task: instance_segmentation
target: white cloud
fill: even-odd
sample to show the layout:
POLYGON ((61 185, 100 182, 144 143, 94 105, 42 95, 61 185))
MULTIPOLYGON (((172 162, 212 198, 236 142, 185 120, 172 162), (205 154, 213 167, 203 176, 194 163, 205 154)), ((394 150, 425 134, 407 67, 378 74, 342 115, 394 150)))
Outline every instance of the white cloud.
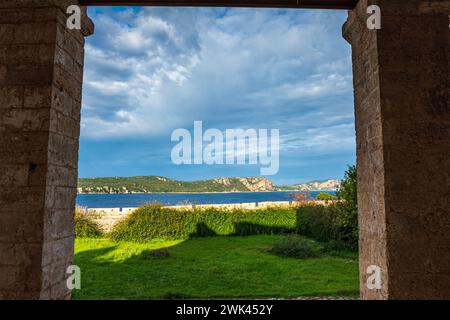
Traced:
POLYGON ((285 150, 298 149, 321 152, 335 149, 337 144, 351 149, 354 139, 352 101, 352 81, 348 46, 340 36, 340 28, 345 16, 333 13, 285 10, 206 9, 185 9, 100 11, 93 15, 97 27, 95 36, 88 39, 86 64, 85 91, 82 124, 82 135, 87 138, 103 139, 135 137, 169 137, 172 130, 179 127, 192 127, 193 120, 203 120, 207 127, 231 128, 244 127, 280 129, 285 150))
POLYGON ((352 122, 329 126, 324 126, 305 129, 304 131, 296 133, 291 133, 281 136, 281 149, 287 150, 294 149, 301 153, 309 155, 317 155, 338 152, 348 152, 353 150, 355 142, 354 135, 354 125, 352 122))

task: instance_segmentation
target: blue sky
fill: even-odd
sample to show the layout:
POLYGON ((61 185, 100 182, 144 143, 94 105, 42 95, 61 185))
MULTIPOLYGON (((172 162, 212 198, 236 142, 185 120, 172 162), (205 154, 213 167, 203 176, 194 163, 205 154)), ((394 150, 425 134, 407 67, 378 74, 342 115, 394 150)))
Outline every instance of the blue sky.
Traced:
POLYGON ((80 177, 128 176, 133 175, 159 175, 182 180, 194 180, 218 177, 259 176, 260 165, 174 165, 171 160, 171 132, 178 128, 192 129, 194 120, 202 120, 204 128, 233 129, 263 128, 280 130, 280 168, 278 174, 267 177, 278 184, 291 184, 310 180, 342 177, 347 165, 355 163, 355 141, 351 63, 351 48, 341 36, 341 29, 346 17, 346 11, 203 8, 89 8, 91 17, 96 25, 95 34, 87 39, 79 169, 80 177))

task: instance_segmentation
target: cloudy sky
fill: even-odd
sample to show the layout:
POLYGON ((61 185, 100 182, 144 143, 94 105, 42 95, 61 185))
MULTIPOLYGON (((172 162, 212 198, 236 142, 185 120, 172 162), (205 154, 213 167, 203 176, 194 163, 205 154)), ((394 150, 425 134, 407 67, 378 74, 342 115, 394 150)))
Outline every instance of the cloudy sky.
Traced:
POLYGON ((355 147, 351 65, 351 49, 341 36, 341 27, 346 17, 346 11, 276 10, 270 9, 182 8, 90 8, 90 14, 96 25, 95 34, 87 39, 79 171, 81 177, 148 175, 159 175, 182 180, 192 180, 228 176, 258 176, 261 165, 174 165, 171 160, 171 151, 176 143, 171 141, 171 133, 178 128, 185 128, 192 131, 195 120, 202 120, 204 129, 280 129, 280 168, 278 174, 267 177, 279 184, 290 184, 314 179, 341 178, 347 165, 355 163, 355 147))

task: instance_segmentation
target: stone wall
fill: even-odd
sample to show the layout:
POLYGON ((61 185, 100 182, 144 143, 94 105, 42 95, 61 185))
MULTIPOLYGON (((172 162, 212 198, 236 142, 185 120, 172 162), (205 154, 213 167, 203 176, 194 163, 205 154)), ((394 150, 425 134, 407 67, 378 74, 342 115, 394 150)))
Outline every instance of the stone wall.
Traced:
POLYGON ((85 16, 83 25, 84 34, 79 30, 69 31, 66 27, 66 6, 77 1, 23 0, 0 1, 0 185, 0 287, 0 299, 22 298, 35 299, 70 298, 70 292, 66 284, 66 268, 73 262, 74 217, 78 160, 78 147, 84 50, 84 35, 91 33, 93 26, 85 16))
POLYGON ((390 0, 361 1, 350 14, 344 29, 344 37, 352 43, 357 146, 358 193, 360 237, 360 281, 361 297, 365 299, 409 299, 450 298, 450 94, 450 32, 449 25, 450 1, 390 0), (377 4, 381 10, 381 30, 368 30, 366 23, 368 16, 366 9, 369 4, 377 4), (380 289, 369 289, 367 285, 367 268, 372 265, 379 266, 382 272, 382 285, 380 289))

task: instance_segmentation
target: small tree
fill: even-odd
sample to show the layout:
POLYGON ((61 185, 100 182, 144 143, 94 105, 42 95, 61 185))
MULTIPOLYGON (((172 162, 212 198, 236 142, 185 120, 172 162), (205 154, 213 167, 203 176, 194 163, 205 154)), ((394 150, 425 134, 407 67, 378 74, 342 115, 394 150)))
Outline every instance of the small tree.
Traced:
POLYGON ((340 211, 339 218, 340 231, 342 240, 349 242, 356 245, 358 241, 358 225, 357 202, 357 175, 356 166, 349 166, 345 174, 340 187, 336 194, 339 200, 342 200, 339 204, 340 211))
POLYGON ((76 208, 75 215, 75 237, 80 238, 92 238, 101 237, 102 233, 97 223, 85 212, 79 208, 76 208))
POLYGON ((325 192, 321 192, 316 196, 316 200, 325 201, 330 201, 337 200, 337 196, 336 198, 335 196, 325 192))

